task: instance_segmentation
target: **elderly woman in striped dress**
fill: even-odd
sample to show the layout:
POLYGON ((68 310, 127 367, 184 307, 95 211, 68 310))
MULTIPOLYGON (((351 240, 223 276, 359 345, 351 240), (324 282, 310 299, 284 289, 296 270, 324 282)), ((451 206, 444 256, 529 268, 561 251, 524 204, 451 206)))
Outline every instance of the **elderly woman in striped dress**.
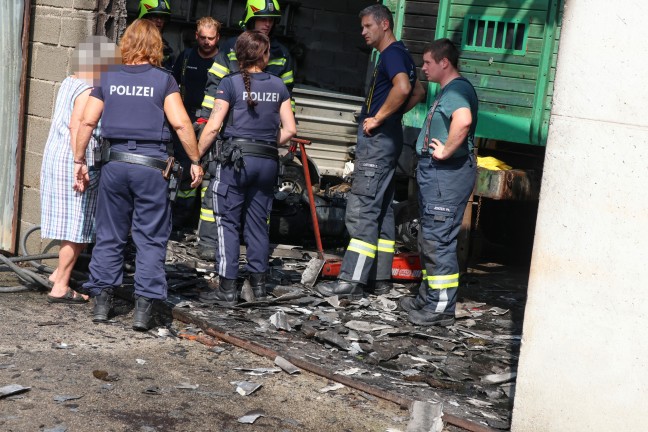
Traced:
MULTIPOLYGON (((47 298, 50 303, 82 304, 87 302, 87 298, 72 290, 69 285, 72 270, 79 255, 86 245, 94 241, 95 231, 94 219, 95 213, 99 172, 91 170, 89 174, 91 181, 86 193, 79 193, 73 189, 73 153, 81 117, 93 83, 97 81, 99 71, 120 58, 116 45, 105 37, 93 36, 87 41, 80 44, 73 59, 75 72, 63 81, 58 93, 51 125, 43 156, 40 184, 41 208, 41 237, 60 241, 58 266, 50 277, 53 286, 47 298)), ((86 155, 90 167, 94 159, 94 152, 98 142, 93 138, 86 155)))

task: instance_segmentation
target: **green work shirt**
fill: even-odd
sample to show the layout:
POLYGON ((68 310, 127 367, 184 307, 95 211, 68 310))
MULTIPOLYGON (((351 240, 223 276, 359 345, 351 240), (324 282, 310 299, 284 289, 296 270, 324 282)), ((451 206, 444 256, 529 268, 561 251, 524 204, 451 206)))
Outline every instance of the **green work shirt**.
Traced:
MULTIPOLYGON (((446 85, 437 96, 438 103, 435 110, 429 125, 429 143, 434 137, 444 144, 447 141, 452 115, 458 108, 470 108, 472 116, 472 123, 468 134, 464 142, 455 152, 452 157, 462 157, 473 151, 474 145, 474 136, 477 122, 478 106, 478 102, 476 93, 471 83, 464 78, 456 78, 446 85)), ((420 133, 416 145, 416 153, 421 156, 425 137, 428 127, 427 121, 429 116, 428 112, 420 133)), ((428 152, 431 154, 431 147, 428 152)), ((434 108, 434 103, 430 109, 434 108)))

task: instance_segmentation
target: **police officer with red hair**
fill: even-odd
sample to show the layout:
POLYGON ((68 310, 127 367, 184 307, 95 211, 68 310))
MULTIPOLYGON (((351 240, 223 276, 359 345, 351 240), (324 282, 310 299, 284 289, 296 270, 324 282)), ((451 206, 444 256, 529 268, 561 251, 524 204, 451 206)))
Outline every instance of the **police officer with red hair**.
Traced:
POLYGON ((163 43, 159 32, 151 21, 138 19, 127 28, 120 42, 123 65, 102 74, 100 84, 92 90, 79 127, 75 151, 75 189, 84 191, 88 181, 85 153, 91 133, 101 117, 101 136, 110 144, 110 156, 101 168, 96 219, 96 241, 90 265, 90 278, 82 287, 94 298, 93 321, 102 322, 107 320, 112 307, 114 290, 122 284, 124 251, 130 231, 136 250, 134 330, 145 330, 149 328, 154 300, 164 300, 167 296, 167 285, 164 267, 167 243, 171 230, 171 216, 168 179, 162 174, 168 167, 168 157, 171 135, 169 123, 173 128, 192 162, 191 173, 193 188, 202 182, 202 173, 194 130, 181 100, 178 86, 171 74, 160 67, 163 43))

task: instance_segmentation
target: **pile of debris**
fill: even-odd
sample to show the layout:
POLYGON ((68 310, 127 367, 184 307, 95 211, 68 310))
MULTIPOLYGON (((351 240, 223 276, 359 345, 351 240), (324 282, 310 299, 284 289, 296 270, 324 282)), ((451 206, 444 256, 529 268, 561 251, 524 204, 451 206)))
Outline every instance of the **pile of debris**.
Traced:
MULTIPOLYGON (((285 246, 276 246, 272 252, 268 283, 269 299, 265 301, 246 301, 233 308, 208 307, 196 300, 213 275, 213 264, 196 258, 192 235, 180 241, 170 241, 166 265, 170 292, 168 303, 174 307, 174 316, 199 325, 186 327, 185 332, 233 335, 240 341, 283 356, 296 363, 310 365, 322 374, 330 373, 333 380, 378 390, 394 401, 442 401, 444 412, 496 429, 509 429, 520 343, 528 270, 517 270, 493 264, 472 267, 462 280, 457 307, 456 324, 448 328, 412 326, 407 320, 407 314, 397 307, 399 298, 417 291, 418 283, 396 284, 390 293, 378 296, 371 295, 358 301, 341 300, 336 297, 322 298, 319 294, 299 283, 303 271, 315 253, 285 246)), ((244 286, 242 298, 252 300, 246 295, 244 286)))

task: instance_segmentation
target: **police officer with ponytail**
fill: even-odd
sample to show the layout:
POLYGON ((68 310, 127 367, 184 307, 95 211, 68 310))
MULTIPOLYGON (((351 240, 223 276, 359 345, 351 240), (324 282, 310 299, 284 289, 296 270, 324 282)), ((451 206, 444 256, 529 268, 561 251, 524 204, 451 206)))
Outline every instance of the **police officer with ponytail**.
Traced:
POLYGON ((171 218, 168 173, 172 159, 168 156, 171 136, 169 124, 173 127, 192 164, 190 168, 193 188, 200 184, 203 175, 194 131, 181 99, 178 86, 171 74, 161 68, 163 43, 159 32, 151 20, 137 19, 127 28, 120 42, 123 65, 101 74, 101 83, 92 90, 85 108, 77 136, 74 161, 75 189, 83 193, 88 183, 85 153, 91 133, 101 117, 103 139, 110 144, 110 152, 102 167, 98 191, 96 223, 96 241, 90 265, 90 277, 83 287, 94 298, 93 321, 102 322, 107 320, 112 307, 114 290, 122 283, 124 251, 130 231, 136 250, 134 330, 148 330, 154 300, 164 300, 167 296, 167 285, 164 266, 167 242, 171 231, 171 218))
POLYGON ((270 42, 268 36, 258 31, 246 31, 236 40, 235 51, 240 71, 223 78, 218 88, 212 111, 199 140, 199 150, 202 155, 214 144, 218 162, 212 189, 215 219, 218 232, 216 259, 219 282, 213 289, 199 296, 202 302, 232 306, 238 301, 237 280, 239 267, 240 233, 243 224, 243 237, 247 247, 247 270, 250 276, 249 280, 256 298, 266 297, 265 288, 269 254, 269 240, 268 223, 278 171, 278 145, 286 144, 297 132, 289 92, 281 79, 264 71, 268 63, 270 54, 270 42), (223 140, 216 140, 220 127, 223 140))

